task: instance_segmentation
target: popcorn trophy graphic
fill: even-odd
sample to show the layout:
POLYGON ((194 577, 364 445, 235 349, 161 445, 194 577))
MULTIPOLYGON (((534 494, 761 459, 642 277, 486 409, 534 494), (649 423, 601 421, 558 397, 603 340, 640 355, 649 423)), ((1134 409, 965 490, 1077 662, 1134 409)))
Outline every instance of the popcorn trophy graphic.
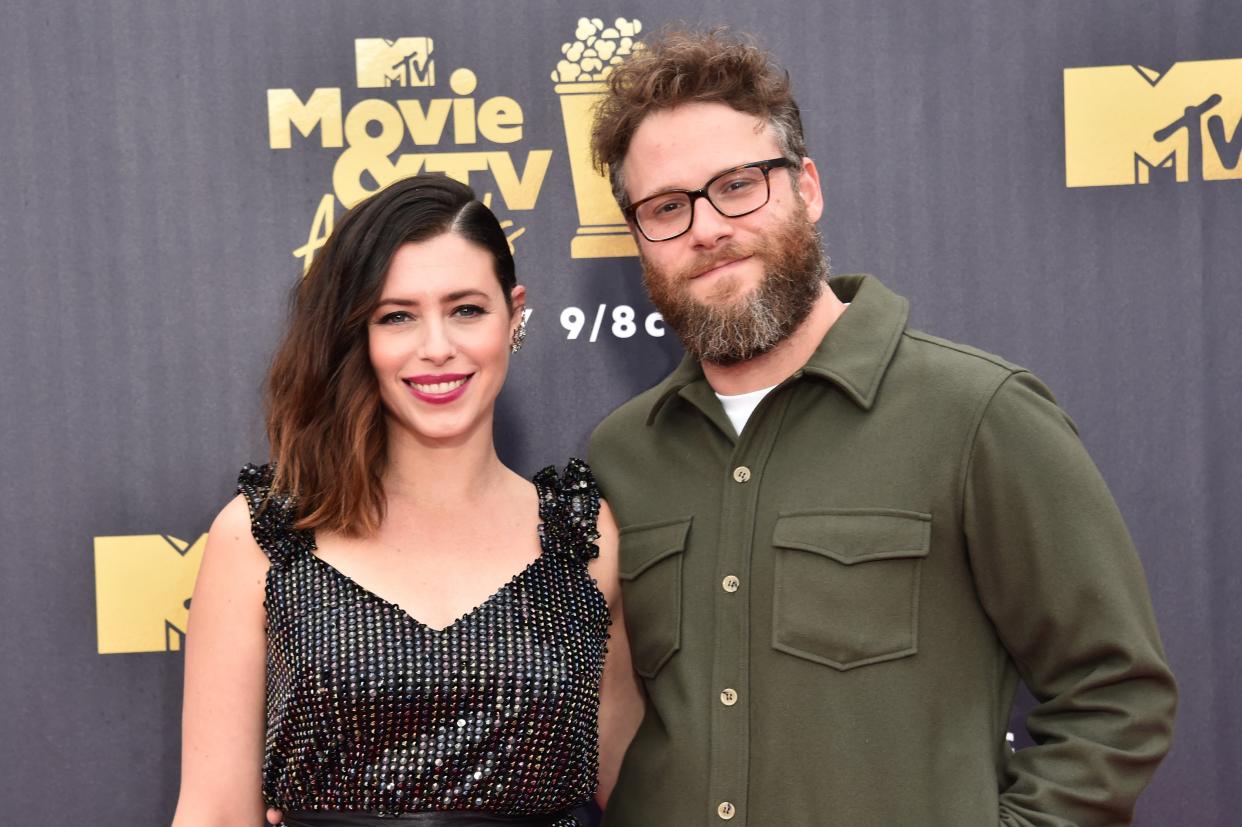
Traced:
POLYGON ((599 18, 579 18, 575 32, 575 42, 561 45, 562 56, 550 77, 555 83, 554 90, 560 99, 579 221, 579 226, 571 244, 571 258, 592 258, 636 256, 637 250, 621 212, 613 197, 607 176, 598 174, 591 164, 590 135, 593 109, 606 87, 604 82, 613 67, 640 46, 634 39, 641 29, 641 21, 618 18, 612 26, 607 26, 599 18))

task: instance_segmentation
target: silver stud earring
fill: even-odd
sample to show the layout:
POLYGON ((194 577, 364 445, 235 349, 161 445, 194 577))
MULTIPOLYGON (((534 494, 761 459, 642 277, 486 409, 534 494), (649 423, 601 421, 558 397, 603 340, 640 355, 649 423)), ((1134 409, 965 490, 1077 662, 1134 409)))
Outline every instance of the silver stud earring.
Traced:
POLYGON ((522 312, 522 317, 511 338, 511 353, 515 353, 519 351, 524 344, 527 334, 527 320, 530 310, 525 308, 522 312))

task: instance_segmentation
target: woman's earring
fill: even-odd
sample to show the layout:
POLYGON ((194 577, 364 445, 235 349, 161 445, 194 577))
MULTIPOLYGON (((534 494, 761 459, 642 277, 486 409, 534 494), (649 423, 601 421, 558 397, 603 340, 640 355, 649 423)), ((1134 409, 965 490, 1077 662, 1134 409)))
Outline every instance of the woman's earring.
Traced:
POLYGON ((519 351, 523 345, 527 335, 527 319, 530 313, 530 309, 523 309, 521 321, 512 334, 511 343, 511 353, 515 353, 519 351))

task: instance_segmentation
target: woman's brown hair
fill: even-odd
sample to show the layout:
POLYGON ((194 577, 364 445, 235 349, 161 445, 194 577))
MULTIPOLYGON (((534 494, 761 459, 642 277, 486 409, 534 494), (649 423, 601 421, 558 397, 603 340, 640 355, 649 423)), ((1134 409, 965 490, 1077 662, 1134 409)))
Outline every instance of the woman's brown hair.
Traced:
POLYGON ((702 30, 670 25, 614 68, 607 79, 608 89, 596 108, 591 138, 594 163, 601 172, 608 171, 614 197, 623 208, 629 204, 623 181, 623 164, 631 140, 639 125, 649 114, 689 103, 717 102, 764 120, 772 129, 783 156, 798 163, 807 154, 799 108, 792 95, 788 73, 779 67, 769 53, 722 27, 702 30))
POLYGON ((274 357, 267 379, 267 433, 275 467, 272 491, 293 498, 297 516, 295 527, 366 535, 377 529, 383 517, 385 504, 382 486, 387 447, 383 408, 368 352, 368 320, 377 305, 392 257, 403 244, 428 240, 451 230, 491 253, 507 304, 515 283, 515 270, 507 239, 492 212, 475 198, 470 187, 440 175, 419 175, 396 182, 347 211, 292 294, 288 327, 274 357))

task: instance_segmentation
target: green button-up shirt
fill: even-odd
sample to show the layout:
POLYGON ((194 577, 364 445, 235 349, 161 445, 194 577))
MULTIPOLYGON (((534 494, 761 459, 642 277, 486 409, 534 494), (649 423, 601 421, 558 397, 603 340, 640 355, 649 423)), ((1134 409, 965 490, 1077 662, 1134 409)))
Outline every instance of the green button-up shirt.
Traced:
POLYGON ((1135 800, 1170 744, 1175 697, 1139 562, 1108 489, 1049 391, 1029 373, 993 356, 907 329, 908 304, 869 276, 841 276, 830 282, 840 299, 852 302, 804 367, 767 395, 738 436, 696 362, 687 359, 664 381, 609 415, 592 437, 590 460, 620 523, 623 598, 635 669, 644 678, 648 707, 606 814, 607 827, 646 827, 725 824, 755 827, 971 827, 996 824, 1056 827, 1128 824, 1135 800), (1027 721, 1037 746, 1013 752, 1006 742, 1007 721, 1020 677, 1040 702, 1027 721))

